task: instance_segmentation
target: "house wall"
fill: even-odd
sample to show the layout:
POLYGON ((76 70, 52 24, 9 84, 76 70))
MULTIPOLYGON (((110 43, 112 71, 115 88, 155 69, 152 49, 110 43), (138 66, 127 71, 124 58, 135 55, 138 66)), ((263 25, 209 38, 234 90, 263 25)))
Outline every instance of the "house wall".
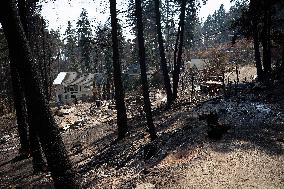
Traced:
POLYGON ((78 85, 68 86, 67 87, 62 85, 56 85, 55 87, 56 101, 59 102, 66 104, 64 103, 69 103, 74 102, 75 96, 78 100, 80 99, 92 96, 92 87, 88 88, 87 86, 78 85), (77 86, 78 88, 78 90, 71 90, 77 87, 74 86, 77 86))

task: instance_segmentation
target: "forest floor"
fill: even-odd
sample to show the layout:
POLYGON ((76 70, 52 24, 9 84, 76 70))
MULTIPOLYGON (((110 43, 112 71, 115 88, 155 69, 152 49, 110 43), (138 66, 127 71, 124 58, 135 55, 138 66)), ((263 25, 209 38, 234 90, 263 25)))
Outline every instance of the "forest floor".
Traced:
MULTIPOLYGON (((129 120, 130 131, 124 140, 114 143, 116 136, 115 120, 107 119, 111 116, 103 116, 108 121, 103 121, 102 116, 93 112, 90 104, 81 104, 67 109, 75 111, 76 120, 80 118, 80 121, 62 120, 62 116, 54 116, 59 124, 65 124, 69 127, 62 127, 62 135, 71 160, 82 179, 82 188, 134 188, 139 189, 164 188, 217 188, 284 188, 284 83, 272 89, 259 92, 240 93, 236 96, 232 96, 227 98, 217 97, 210 99, 199 99, 194 103, 187 102, 186 98, 176 103, 170 111, 154 110, 154 122, 157 129, 158 138, 152 144, 146 131, 146 122, 141 116, 135 115, 129 120), (207 133, 208 128, 205 121, 200 121, 197 116, 212 111, 218 112, 221 124, 229 125, 231 129, 219 140, 215 141, 208 138, 207 133), (151 158, 145 158, 145 148, 150 145, 155 145, 157 149, 151 158)), ((19 146, 15 124, 15 118, 11 115, 1 117, 0 125, 0 188, 53 188, 51 180, 50 173, 32 174, 31 158, 16 162, 12 160, 17 156, 19 146)), ((64 117, 68 117, 71 113, 65 112, 64 117)), ((107 114, 115 114, 106 110, 107 114)))

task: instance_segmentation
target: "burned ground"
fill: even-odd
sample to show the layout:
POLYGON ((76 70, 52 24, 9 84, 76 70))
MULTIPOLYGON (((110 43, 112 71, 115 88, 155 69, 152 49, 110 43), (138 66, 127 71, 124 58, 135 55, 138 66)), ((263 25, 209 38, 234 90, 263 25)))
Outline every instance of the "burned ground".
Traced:
MULTIPOLYGON (((126 138, 121 141, 115 141, 116 135, 115 119, 109 119, 114 115, 113 110, 106 110, 104 115, 93 114, 90 110, 90 104, 83 104, 71 107, 81 119, 61 131, 64 141, 75 167, 82 179, 82 188, 195 188, 284 188, 284 182, 283 149, 284 145, 284 101, 281 95, 283 91, 283 84, 272 90, 268 90, 264 92, 250 93, 240 93, 236 96, 226 97, 215 97, 211 99, 204 98, 191 104, 185 97, 182 101, 176 103, 171 110, 155 110, 154 124, 157 128, 158 140, 150 142, 145 121, 142 116, 138 113, 131 118, 129 122, 130 130, 126 138), (200 121, 197 116, 212 111, 218 112, 220 124, 230 125, 231 129, 219 140, 215 141, 208 138, 207 133, 208 128, 205 121, 200 121), (153 152, 150 157, 145 158, 148 152, 153 152), (147 150, 150 146, 154 146, 153 150, 147 150)), ((14 118, 10 116, 2 118, 1 132, 0 157, 1 188, 52 188, 50 173, 44 173, 37 175, 32 175, 31 159, 19 161, 12 161, 17 155, 18 143, 14 118)), ((66 113, 65 118, 71 113, 66 113)), ((57 120, 62 119, 55 116, 57 120)))

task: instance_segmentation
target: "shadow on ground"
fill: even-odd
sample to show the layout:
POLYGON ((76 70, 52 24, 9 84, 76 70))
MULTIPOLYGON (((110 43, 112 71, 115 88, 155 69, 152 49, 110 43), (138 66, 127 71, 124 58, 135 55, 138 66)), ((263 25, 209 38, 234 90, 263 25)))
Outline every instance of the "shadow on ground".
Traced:
MULTIPOLYGON (((172 161, 183 163, 184 159, 190 160, 194 156, 198 149, 202 149, 205 145, 218 152, 223 153, 227 153, 239 149, 248 150, 251 148, 256 148, 270 155, 283 155, 284 129, 284 124, 268 123, 237 125, 232 125, 228 133, 224 135, 222 139, 218 141, 212 141, 207 136, 207 126, 205 122, 198 120, 197 115, 193 113, 195 109, 189 103, 185 103, 171 112, 167 111, 162 112, 156 115, 155 119, 155 123, 158 133, 158 137, 154 142, 150 142, 148 135, 145 134, 146 126, 144 121, 134 124, 126 139, 116 143, 112 143, 114 137, 113 133, 99 140, 93 142, 93 145, 101 147, 93 156, 88 163, 78 168, 81 174, 85 174, 92 170, 98 170, 107 168, 119 171, 126 168, 136 174, 149 174, 150 170, 159 164, 168 163, 172 161), (150 159, 145 159, 145 147, 151 144, 157 148, 150 159)), ((122 185, 120 185, 121 188, 134 187, 135 178, 125 179, 122 185)), ((87 182, 85 186, 88 187, 95 185, 101 180, 96 178, 87 182)), ((219 104, 220 98, 207 102, 219 104)), ((198 105, 198 109, 203 108, 198 105)), ((226 113, 222 116, 226 117, 226 113)))

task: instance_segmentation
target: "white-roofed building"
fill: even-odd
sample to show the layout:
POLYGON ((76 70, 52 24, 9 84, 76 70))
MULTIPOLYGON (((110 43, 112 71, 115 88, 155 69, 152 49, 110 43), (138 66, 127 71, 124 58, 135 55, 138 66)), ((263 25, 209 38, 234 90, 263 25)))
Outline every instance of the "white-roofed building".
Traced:
POLYGON ((193 69, 191 70, 198 71, 203 71, 201 70, 205 69, 206 64, 209 62, 207 59, 191 59, 190 61, 186 62, 185 63, 185 68, 188 70, 193 69))
POLYGON ((56 101, 62 103, 66 103, 74 101, 76 99, 82 99, 93 96, 93 89, 94 85, 98 86, 103 84, 104 82, 104 74, 100 73, 88 73, 66 72, 60 72, 57 76, 53 83, 54 89, 55 89, 56 101))

